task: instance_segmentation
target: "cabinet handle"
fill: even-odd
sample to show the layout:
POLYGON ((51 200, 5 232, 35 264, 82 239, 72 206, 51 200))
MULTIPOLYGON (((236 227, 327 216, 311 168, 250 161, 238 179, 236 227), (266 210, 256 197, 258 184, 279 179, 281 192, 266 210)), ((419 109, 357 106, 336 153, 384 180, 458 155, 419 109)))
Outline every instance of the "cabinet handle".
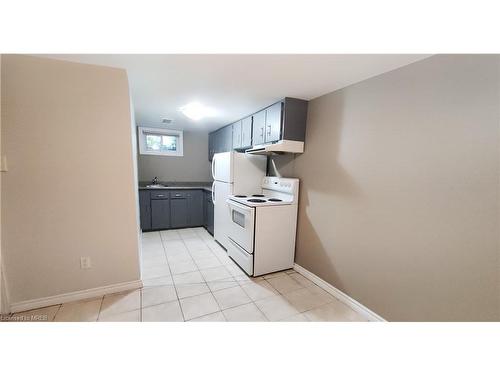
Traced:
POLYGON ((164 197, 164 195, 157 195, 157 197, 164 197))

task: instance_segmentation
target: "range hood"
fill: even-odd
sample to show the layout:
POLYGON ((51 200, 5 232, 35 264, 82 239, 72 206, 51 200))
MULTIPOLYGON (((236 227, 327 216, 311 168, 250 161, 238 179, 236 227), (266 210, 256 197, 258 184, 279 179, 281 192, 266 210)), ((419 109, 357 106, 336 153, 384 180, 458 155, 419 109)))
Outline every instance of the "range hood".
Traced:
POLYGON ((278 154, 289 153, 304 153, 304 142, 298 141, 285 140, 281 140, 274 143, 258 145, 253 146, 252 148, 244 151, 249 154, 266 155, 278 154))

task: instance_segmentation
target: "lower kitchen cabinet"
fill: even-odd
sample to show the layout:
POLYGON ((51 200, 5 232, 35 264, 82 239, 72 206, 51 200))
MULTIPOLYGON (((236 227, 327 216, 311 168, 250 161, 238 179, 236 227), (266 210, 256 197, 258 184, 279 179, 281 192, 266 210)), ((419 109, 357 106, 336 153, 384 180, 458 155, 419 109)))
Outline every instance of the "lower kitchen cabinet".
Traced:
POLYGON ((212 195, 211 192, 209 192, 205 191, 204 200, 204 226, 207 230, 209 233, 213 235, 214 229, 214 207, 212 199, 212 195))
POLYGON ((150 192, 147 190, 140 190, 139 193, 140 220, 140 225, 142 230, 146 231, 147 230, 151 230, 151 205, 150 192))
POLYGON ((187 199, 188 221, 188 226, 202 226, 204 221, 204 204, 203 200, 204 196, 204 192, 201 190, 192 190, 187 193, 187 199))
MULTIPOLYGON (((207 215, 205 211, 205 191, 198 189, 187 189, 171 190, 155 189, 154 191, 150 190, 139 190, 139 196, 141 229, 144 231, 177 228, 206 226, 207 215)), ((211 220, 211 226, 213 229, 213 206, 210 213, 211 220)), ((211 194, 207 193, 209 197, 211 203, 211 194)), ((212 228, 211 233, 214 233, 212 228)))
POLYGON ((156 229, 165 229, 170 227, 170 220, 171 216, 170 211, 170 199, 151 199, 151 229, 155 230, 156 229))
POLYGON ((178 198, 173 198, 172 196, 171 203, 171 208, 170 212, 171 220, 171 228, 180 228, 188 226, 188 203, 186 197, 178 198))

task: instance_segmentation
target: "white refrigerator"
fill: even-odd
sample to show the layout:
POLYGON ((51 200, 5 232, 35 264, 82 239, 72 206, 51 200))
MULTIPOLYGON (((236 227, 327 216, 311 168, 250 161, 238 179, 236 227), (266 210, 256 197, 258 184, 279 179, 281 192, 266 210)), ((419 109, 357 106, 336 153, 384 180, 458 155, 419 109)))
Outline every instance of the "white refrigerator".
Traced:
POLYGON ((232 152, 218 153, 213 156, 212 163, 212 176, 214 181, 212 188, 212 198, 214 205, 214 238, 223 246, 227 249, 228 238, 227 236, 228 230, 231 220, 229 207, 226 201, 229 195, 248 195, 260 192, 262 179, 266 175, 267 161, 267 156, 263 155, 253 155, 231 151, 232 152))

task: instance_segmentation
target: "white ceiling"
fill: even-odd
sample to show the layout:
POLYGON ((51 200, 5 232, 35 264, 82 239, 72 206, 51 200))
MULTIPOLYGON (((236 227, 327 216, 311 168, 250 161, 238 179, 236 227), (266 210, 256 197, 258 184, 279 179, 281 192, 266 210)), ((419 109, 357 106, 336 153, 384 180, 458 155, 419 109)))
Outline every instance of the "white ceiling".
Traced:
POLYGON ((232 122, 246 115, 254 112, 286 96, 308 100, 425 58, 430 55, 338 55, 43 55, 48 57, 86 63, 125 68, 129 77, 137 124, 147 126, 162 126, 161 121, 163 117, 174 120, 169 128, 188 130, 212 130, 232 122), (192 121, 179 112, 179 108, 193 100, 214 108, 217 112, 216 116, 196 121, 192 121))

